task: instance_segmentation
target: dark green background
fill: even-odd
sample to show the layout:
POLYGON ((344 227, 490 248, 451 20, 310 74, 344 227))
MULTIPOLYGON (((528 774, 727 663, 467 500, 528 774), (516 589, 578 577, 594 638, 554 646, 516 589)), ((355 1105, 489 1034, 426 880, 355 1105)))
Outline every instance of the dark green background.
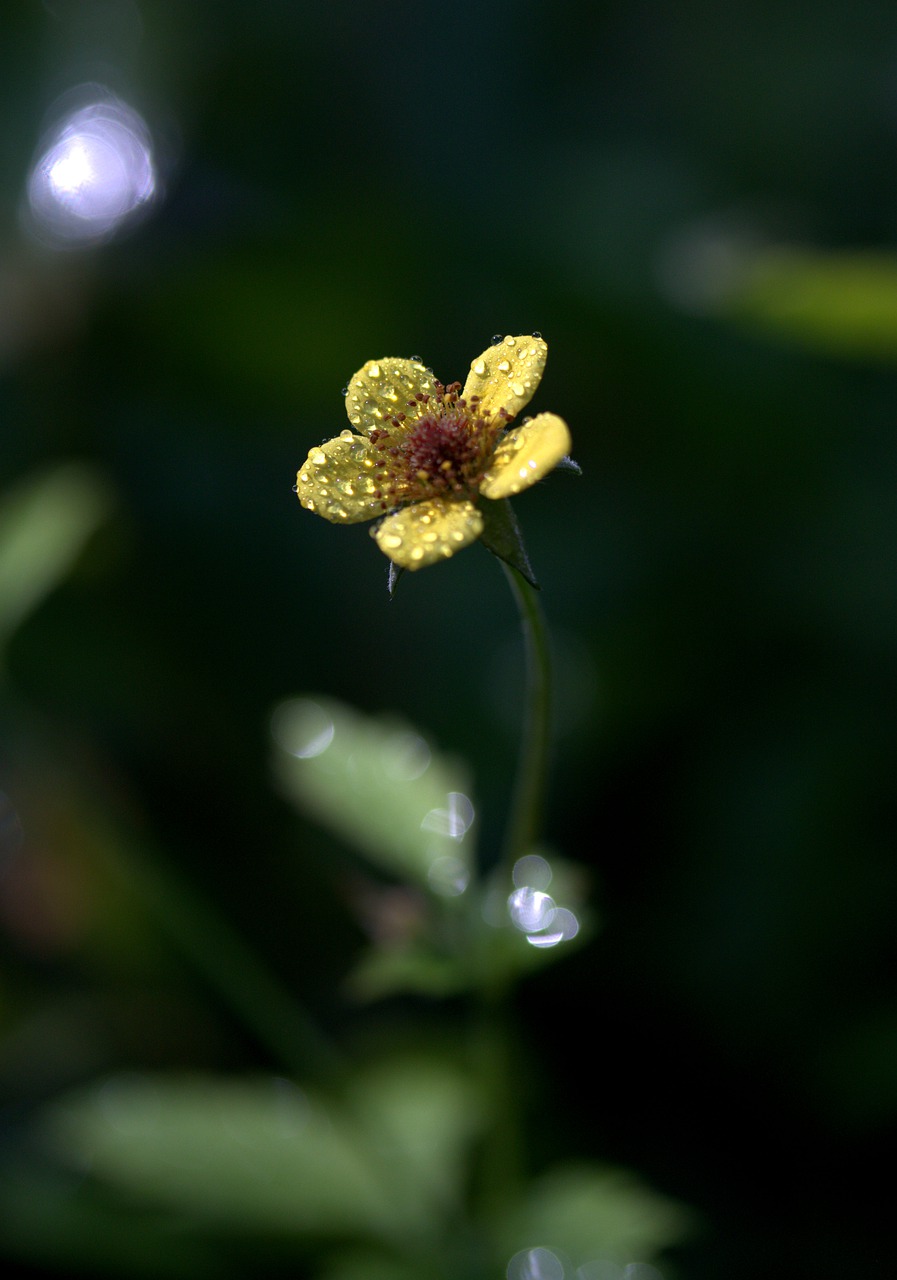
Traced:
POLYGON ((840 359, 692 304, 681 248, 718 230, 828 249, 892 248, 897 238, 897 16, 891 3, 601 4, 556 0, 367 3, 19 3, 0 16, 0 214, 3 246, 0 369, 1 486, 72 457, 94 464, 114 488, 116 509, 65 582, 14 637, 2 707, 0 785, 19 808, 33 871, 5 895, 0 993, 0 1080, 12 1119, 66 1086, 123 1065, 270 1066, 265 1053, 134 905, 105 901, 93 845, 110 814, 132 825, 214 903, 339 1038, 387 1037, 396 1017, 443 1018, 410 1005, 356 1013, 340 988, 363 939, 350 907, 353 859, 287 810, 268 782, 268 714, 279 698, 316 690, 370 710, 395 709, 473 765, 485 857, 496 845, 513 769, 521 685, 513 609, 497 567, 478 546, 386 593, 386 563, 362 527, 334 528, 302 511, 290 488, 309 447, 345 426, 340 388, 367 358, 417 353, 445 380, 461 377, 494 332, 543 332, 551 355, 535 406, 566 417, 584 478, 557 475, 517 502, 560 661, 559 739, 547 832, 553 847, 586 866, 604 928, 589 945, 530 983, 521 1001, 521 1081, 534 1100, 534 1163, 573 1153, 617 1160, 697 1210, 702 1228, 677 1257, 686 1280, 894 1275, 892 1167, 897 1101, 895 710, 897 703, 897 381, 886 360, 840 359), (46 113, 61 92, 88 79, 104 83, 143 111, 156 138, 166 194, 142 225, 92 254, 43 252, 20 233, 17 208, 46 113))

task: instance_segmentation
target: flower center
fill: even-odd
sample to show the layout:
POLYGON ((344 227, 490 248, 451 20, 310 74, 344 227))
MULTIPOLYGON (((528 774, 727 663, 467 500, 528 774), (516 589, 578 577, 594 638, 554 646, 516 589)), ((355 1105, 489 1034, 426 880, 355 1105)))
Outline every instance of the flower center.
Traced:
POLYGON ((406 414, 396 414, 385 427, 372 431, 370 439, 383 456, 382 468, 376 474, 382 509, 428 497, 474 497, 493 456, 497 440, 507 421, 507 414, 501 414, 491 421, 478 414, 479 397, 471 397, 469 402, 460 396, 460 382, 445 386, 437 382, 434 396, 419 393, 409 407, 424 407, 427 411, 408 427, 406 414))

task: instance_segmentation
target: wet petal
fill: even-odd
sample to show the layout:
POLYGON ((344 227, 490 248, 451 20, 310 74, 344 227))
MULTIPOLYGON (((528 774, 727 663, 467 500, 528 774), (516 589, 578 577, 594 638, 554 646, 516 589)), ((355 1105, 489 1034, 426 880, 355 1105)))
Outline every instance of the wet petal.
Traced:
POLYGON ((489 499, 501 499, 517 493, 533 484, 550 472, 571 449, 570 432, 564 420, 552 413, 543 413, 509 432, 498 446, 493 461, 480 486, 480 492, 489 499))
POLYGON ((416 503, 387 517, 373 533, 380 548, 393 562, 404 568, 415 570, 449 557, 478 538, 483 528, 483 517, 472 502, 435 499, 416 503))
POLYGON ((298 473, 296 490, 302 506, 335 523, 353 523, 374 518, 382 512, 381 502, 372 496, 378 485, 373 475, 382 455, 362 436, 354 435, 347 430, 340 436, 310 450, 307 460, 298 473))
POLYGON ((400 358, 386 358, 367 362, 351 379, 345 401, 346 409, 352 428, 367 435, 375 429, 385 427, 389 418, 401 412, 414 420, 422 411, 422 405, 414 399, 417 394, 432 394, 434 387, 433 375, 421 362, 400 358))
POLYGON ((547 358, 547 344, 540 338, 524 335, 506 337, 474 360, 462 394, 469 401, 474 394, 480 397, 480 409, 485 417, 494 416, 502 408, 511 417, 515 416, 529 401, 539 385, 547 358))

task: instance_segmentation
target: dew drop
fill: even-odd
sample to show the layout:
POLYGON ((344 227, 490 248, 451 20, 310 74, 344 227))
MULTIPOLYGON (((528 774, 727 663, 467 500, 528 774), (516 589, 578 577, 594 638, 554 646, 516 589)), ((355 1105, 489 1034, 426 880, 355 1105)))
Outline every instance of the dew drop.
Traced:
POLYGON ((351 441, 354 437, 350 429, 345 429, 340 432, 340 437, 342 440, 351 441))
POLYGON ((506 373, 510 372, 510 363, 506 360, 504 360, 499 363, 498 367, 499 371, 506 373))
POLYGON ((417 561, 422 559, 424 555, 424 549, 420 546, 415 546, 411 552, 411 558, 417 561))
POLYGON ((464 535, 462 531, 456 529, 451 532, 451 538, 456 542, 464 542, 464 535))
POLYGON ((422 358, 418 355, 412 355, 410 358, 413 363, 418 364, 422 364, 422 358))
POLYGON ((326 454, 320 449, 312 451, 310 459, 314 466, 320 466, 326 463, 326 454))
POLYGON ((347 385, 342 388, 341 393, 343 397, 347 397, 349 393, 349 386, 347 385))
POLYGON ((492 337, 491 341, 493 345, 499 344, 502 340, 502 334, 497 334, 492 337))
POLYGON ((307 484, 309 481, 309 476, 307 472, 301 472, 299 476, 300 481, 307 484))
POLYGON ((512 336, 506 336, 504 340, 506 346, 510 347, 514 347, 516 344, 516 339, 512 336))
POLYGON ((510 383, 510 388, 513 394, 518 397, 522 397, 525 393, 526 389, 522 382, 510 383))
POLYGON ((379 364, 373 363, 368 366, 367 373, 372 378, 379 378, 381 374, 381 370, 379 364))
POLYGON ((532 337, 540 341, 542 337, 541 331, 533 331, 532 337))
POLYGON ((382 541, 384 545, 393 549, 397 549, 402 546, 403 538, 396 534, 388 534, 383 536, 382 541))
POLYGON ((478 376, 484 376, 486 367, 483 359, 478 359, 472 363, 471 368, 474 374, 478 376))

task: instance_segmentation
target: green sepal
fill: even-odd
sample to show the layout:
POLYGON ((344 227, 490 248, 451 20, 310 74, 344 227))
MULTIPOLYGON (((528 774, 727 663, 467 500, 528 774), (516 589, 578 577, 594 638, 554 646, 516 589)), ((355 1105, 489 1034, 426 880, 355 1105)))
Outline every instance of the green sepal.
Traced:
POLYGON ((534 588, 540 589, 524 546, 520 529, 509 499, 483 500, 479 508, 484 520, 484 527, 479 539, 487 550, 519 572, 534 588))
POLYGON ((583 474, 581 466, 569 455, 566 455, 556 464, 554 469, 558 471, 568 471, 580 476, 583 474))

